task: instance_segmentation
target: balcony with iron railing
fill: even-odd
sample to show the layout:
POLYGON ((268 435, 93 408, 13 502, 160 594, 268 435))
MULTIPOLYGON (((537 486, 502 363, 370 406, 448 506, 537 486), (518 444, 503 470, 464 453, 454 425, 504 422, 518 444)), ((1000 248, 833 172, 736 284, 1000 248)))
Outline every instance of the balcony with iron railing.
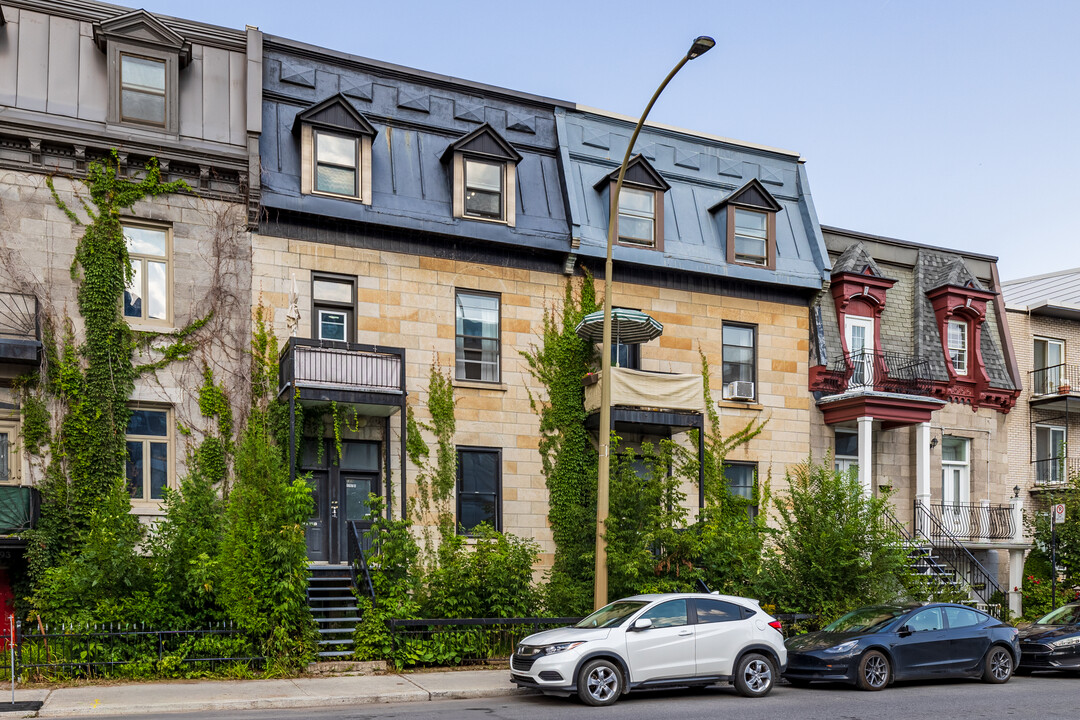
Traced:
POLYGON ((289 339, 281 354, 279 380, 281 391, 291 387, 301 391, 313 391, 329 400, 399 404, 405 388, 405 350, 397 348, 350 343, 328 342, 294 337, 289 339))
POLYGON ((933 389, 932 370, 928 359, 893 352, 863 350, 844 354, 812 379, 811 390, 820 392, 825 396, 872 391, 903 395, 929 396, 933 389))
POLYGON ((1050 488, 1065 485, 1069 480, 1080 474, 1080 458, 1074 457, 1056 457, 1031 461, 1034 468, 1034 482, 1037 487, 1050 488))
POLYGON ((39 306, 36 296, 23 294, 0 292, 0 364, 33 365, 39 363, 41 350, 39 306))
MULTIPOLYGON (((1032 400, 1046 399, 1050 396, 1059 396, 1080 395, 1080 365, 1059 364, 1044 368, 1040 368, 1029 372, 1029 387, 1032 400)), ((1080 403, 1076 408, 1080 411, 1080 403)))
POLYGON ((988 543, 1015 540, 1017 527, 1012 506, 1008 504, 992 504, 986 501, 975 503, 951 502, 929 502, 927 509, 936 522, 930 525, 938 531, 929 530, 928 536, 936 542, 945 539, 945 530, 950 537, 964 542, 977 543, 988 543))

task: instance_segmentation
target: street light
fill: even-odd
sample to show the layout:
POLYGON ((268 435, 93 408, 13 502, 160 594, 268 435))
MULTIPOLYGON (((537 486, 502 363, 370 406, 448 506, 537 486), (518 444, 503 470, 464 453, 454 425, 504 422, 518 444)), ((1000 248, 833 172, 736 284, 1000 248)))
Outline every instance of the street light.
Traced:
POLYGON ((610 437, 611 433, 611 346, 612 276, 613 272, 612 253, 619 211, 619 199, 628 162, 639 134, 655 102, 671 80, 688 61, 702 55, 715 45, 715 40, 707 36, 700 36, 694 40, 689 50, 663 80, 648 103, 633 131, 620 167, 610 206, 613 217, 609 217, 604 281, 603 328, 601 348, 601 395, 598 474, 594 599, 594 607, 598 609, 607 603, 608 584, 607 567, 607 550, 604 532, 609 506, 610 437))

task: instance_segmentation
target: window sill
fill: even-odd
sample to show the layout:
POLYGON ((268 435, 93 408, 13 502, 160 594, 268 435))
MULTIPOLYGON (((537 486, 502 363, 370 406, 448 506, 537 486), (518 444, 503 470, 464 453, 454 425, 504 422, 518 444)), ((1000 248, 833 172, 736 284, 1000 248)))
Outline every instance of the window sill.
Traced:
POLYGON ((462 214, 464 215, 457 216, 457 219, 503 225, 506 226, 510 226, 508 220, 505 218, 492 218, 477 216, 462 214))
POLYGON ((180 329, 175 327, 171 323, 167 324, 155 324, 143 322, 136 322, 129 320, 128 323, 130 329, 135 332, 162 334, 176 333, 180 329))
POLYGON ((452 382, 453 387, 467 388, 503 392, 507 391, 508 387, 505 383, 463 380, 454 379, 452 382))
POLYGON ((757 412, 763 411, 765 409, 763 405, 757 402, 745 402, 725 400, 717 401, 717 406, 721 408, 747 410, 757 412))

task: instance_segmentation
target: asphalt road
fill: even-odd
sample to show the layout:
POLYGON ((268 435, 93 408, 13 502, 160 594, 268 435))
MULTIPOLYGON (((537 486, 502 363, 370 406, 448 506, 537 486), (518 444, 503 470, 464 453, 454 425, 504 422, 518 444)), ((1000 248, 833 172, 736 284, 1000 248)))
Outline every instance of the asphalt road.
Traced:
POLYGON ((168 720, 204 719, 209 720, 366 720, 370 719, 419 720, 556 720, 587 717, 627 720, 717 720, 722 717, 743 720, 975 720, 981 718, 1007 718, 1041 720, 1045 718, 1080 718, 1080 677, 1044 674, 1032 677, 1016 677, 1000 687, 970 680, 899 684, 877 693, 863 692, 840 685, 814 685, 804 690, 781 685, 766 698, 754 700, 741 698, 728 686, 695 691, 671 691, 631 694, 610 708, 590 708, 573 700, 536 696, 307 709, 170 714, 168 720))

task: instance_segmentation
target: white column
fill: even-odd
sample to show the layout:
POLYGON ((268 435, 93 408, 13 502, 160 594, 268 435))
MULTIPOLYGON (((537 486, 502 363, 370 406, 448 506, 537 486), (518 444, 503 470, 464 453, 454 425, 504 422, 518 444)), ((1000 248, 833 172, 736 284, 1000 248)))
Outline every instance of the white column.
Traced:
POLYGON ((916 425, 916 501, 925 506, 929 507, 930 495, 930 440, 931 430, 929 421, 916 425))
POLYGON ((873 417, 864 416, 857 419, 858 427, 858 471, 859 481, 865 494, 870 497, 873 493, 872 476, 872 437, 873 417))
POLYGON ((1010 508, 1012 519, 1013 530, 1012 541, 1018 543, 1024 542, 1023 515, 1023 499, 1019 497, 1010 498, 1010 508))
POLYGON ((1009 600, 1009 610, 1017 619, 1022 613, 1022 587, 1024 560, 1025 551, 1021 549, 1009 549, 1009 578, 1007 592, 1009 600))

